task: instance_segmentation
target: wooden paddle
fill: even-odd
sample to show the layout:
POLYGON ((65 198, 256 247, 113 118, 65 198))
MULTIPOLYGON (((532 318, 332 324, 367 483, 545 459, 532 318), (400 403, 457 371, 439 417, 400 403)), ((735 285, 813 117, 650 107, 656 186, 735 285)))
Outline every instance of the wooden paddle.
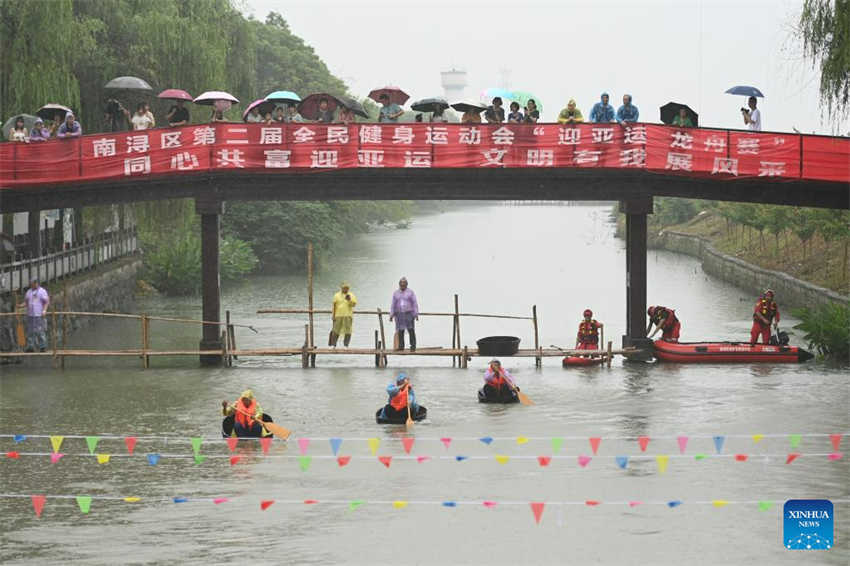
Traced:
MULTIPOLYGON (((258 421, 265 430, 285 440, 291 435, 291 431, 282 426, 276 424, 272 422, 265 422, 261 420, 253 419, 258 421)), ((230 406, 235 410, 247 416, 254 418, 254 417, 242 410, 234 406, 230 406)))
POLYGON ((516 392, 518 396, 520 402, 524 405, 534 405, 534 402, 526 395, 519 390, 519 388, 512 384, 505 378, 505 382, 511 390, 516 392))
MULTIPOLYGON (((408 392, 407 413, 408 414, 406 422, 406 427, 409 428, 413 426, 414 422, 412 418, 411 413, 409 397, 409 390, 408 392)), ((409 384, 405 387, 409 389, 409 384)), ((396 336, 398 336, 397 333, 396 336)))

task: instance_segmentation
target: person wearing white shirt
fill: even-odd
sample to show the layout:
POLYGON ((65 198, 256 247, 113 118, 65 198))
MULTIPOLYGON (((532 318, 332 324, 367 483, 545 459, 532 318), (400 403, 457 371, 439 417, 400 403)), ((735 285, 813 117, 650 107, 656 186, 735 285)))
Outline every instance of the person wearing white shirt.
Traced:
POLYGON ((748 100, 749 111, 743 108, 741 109, 745 125, 747 125, 748 129, 752 131, 761 131, 762 127, 760 111, 756 107, 757 103, 755 97, 751 96, 748 100))
POLYGON ((152 114, 148 111, 147 111, 144 103, 139 103, 137 107, 137 111, 132 115, 131 122, 134 130, 145 130, 154 127, 155 123, 152 114))

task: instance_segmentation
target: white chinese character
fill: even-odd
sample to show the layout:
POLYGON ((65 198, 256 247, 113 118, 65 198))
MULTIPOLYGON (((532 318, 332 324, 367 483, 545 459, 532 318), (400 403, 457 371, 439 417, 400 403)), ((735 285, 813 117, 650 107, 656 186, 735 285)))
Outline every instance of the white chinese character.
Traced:
POLYGON ((175 132, 164 132, 160 134, 161 142, 160 148, 162 149, 177 148, 182 147, 181 138, 181 131, 175 132))
POLYGON ((527 165, 531 166, 550 167, 554 165, 554 151, 550 149, 529 149, 527 152, 527 165))
POLYGON ((667 161, 664 169, 669 169, 675 171, 677 170, 692 171, 692 154, 669 152, 667 155, 667 161))
POLYGON ((347 126, 327 126, 327 143, 332 144, 345 144, 349 142, 349 131, 347 126))
POLYGON ((646 144, 646 126, 626 126, 624 130, 624 144, 646 144))
POLYGON ((260 144, 283 144, 282 132, 282 128, 278 127, 261 127, 260 136, 260 144))
POLYGON ((580 129, 576 128, 559 128, 559 145, 579 145, 581 137, 581 133, 580 129))
POLYGON ((172 170, 177 170, 182 171, 191 170, 199 167, 199 162, 197 157, 193 154, 184 151, 173 155, 171 158, 171 164, 170 166, 172 170))
POLYGON ((460 127, 459 134, 458 143, 470 145, 476 145, 480 144, 481 139, 480 134, 481 133, 479 129, 475 127, 460 127))
POLYGON ((404 126, 400 127, 395 127, 394 131, 393 140, 392 139, 393 144, 412 144, 414 138, 414 134, 412 128, 404 126))
POLYGON ((227 127, 226 131, 228 135, 227 137, 226 144, 247 144, 250 142, 247 138, 248 131, 247 127, 227 127), (240 136, 238 137, 231 137, 232 133, 240 136))
POLYGON ((427 168, 431 167, 431 153, 428 151, 409 151, 405 151, 405 167, 418 168, 427 168))
POLYGON ((693 143, 693 136, 686 132, 677 131, 670 134, 673 139, 670 145, 671 148, 678 147, 684 149, 692 149, 693 143))
POLYGON ((311 153, 311 168, 334 168, 338 167, 338 150, 313 150, 311 153))
POLYGON ((219 149, 216 157, 217 167, 229 167, 244 168, 245 159, 243 158, 244 152, 241 150, 235 149, 231 150, 225 149, 219 149))
MULTIPOLYGON (((384 150, 358 150, 358 158, 359 166, 364 167, 384 167, 383 163, 384 155, 384 150)), ((361 134, 362 136, 362 129, 361 134)))
POLYGON ((143 157, 128 158, 124 159, 124 173, 126 177, 134 174, 149 174, 151 171, 151 165, 150 156, 141 156, 143 157))
POLYGON ((499 145, 509 145, 513 144, 515 133, 506 127, 503 126, 496 130, 491 133, 491 138, 494 144, 499 145))
POLYGON ((784 145, 786 141, 786 138, 777 136, 773 138, 774 146, 784 145))
POLYGON ((215 131, 212 127, 206 126, 197 128, 193 129, 194 140, 193 145, 210 145, 214 144, 216 140, 215 131))
POLYGON ((291 150, 264 150, 265 160, 265 168, 289 168, 290 164, 291 150))
POLYGON ((759 154, 759 138, 752 137, 754 138, 739 138, 737 142, 737 152, 740 154, 751 154, 755 155, 759 154))
POLYGON ((628 167, 632 166, 637 167, 645 167, 646 151, 644 148, 635 148, 621 151, 620 154, 620 165, 623 167, 628 167))
POLYGON ((597 150, 576 150, 573 160, 575 164, 598 163, 600 156, 602 152, 597 150))
POLYGON ((381 127, 376 125, 366 126, 360 126, 359 134, 361 143, 375 143, 377 144, 382 143, 382 131, 381 127))
POLYGON ((613 143, 613 128, 603 128, 594 127, 592 130, 592 143, 613 143))
POLYGON ((149 139, 147 134, 142 135, 131 135, 126 138, 127 148, 126 154, 127 153, 137 152, 142 153, 149 151, 149 139))
POLYGON ((758 176, 781 176, 785 174, 785 162, 760 161, 759 173, 758 176))
POLYGON ((116 155, 115 139, 105 138, 93 140, 92 145, 94 157, 104 157, 116 155))
POLYGON ((545 134, 545 127, 543 126, 535 126, 533 129, 533 134, 536 136, 544 136, 545 134))
POLYGON ((485 159, 485 161, 480 166, 484 167, 494 165, 492 166, 496 166, 503 167, 504 165, 502 161, 504 157, 508 152, 508 150, 492 149, 481 152, 485 159))
POLYGON ((727 173, 736 176, 738 175, 738 158, 729 158, 715 157, 711 174, 727 173))
POLYGON ((295 143, 303 143, 310 142, 314 141, 315 133, 312 129, 302 126, 293 133, 295 143))
POLYGON ((725 151, 727 143, 725 138, 717 135, 712 135, 704 141, 705 151, 710 152, 721 153, 725 151))
POLYGON ((443 127, 434 127, 428 126, 426 132, 426 143, 431 144, 448 144, 448 132, 447 128, 443 127))

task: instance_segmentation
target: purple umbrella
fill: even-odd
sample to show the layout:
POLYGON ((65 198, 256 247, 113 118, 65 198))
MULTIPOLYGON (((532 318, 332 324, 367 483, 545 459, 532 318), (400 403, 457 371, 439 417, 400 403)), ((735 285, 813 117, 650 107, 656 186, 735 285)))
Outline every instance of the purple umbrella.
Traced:
POLYGON ((193 101, 193 98, 187 91, 179 89, 167 89, 158 94, 157 98, 163 99, 178 100, 193 101))
POLYGON ((233 103, 239 103, 239 100, 229 93, 221 91, 207 91, 197 97, 192 101, 196 104, 213 106, 216 101, 227 101, 233 103))
POLYGON ((247 121, 247 118, 252 109, 257 108, 260 116, 264 116, 268 112, 274 111, 275 103, 264 99, 258 99, 250 104, 242 115, 243 121, 247 121))

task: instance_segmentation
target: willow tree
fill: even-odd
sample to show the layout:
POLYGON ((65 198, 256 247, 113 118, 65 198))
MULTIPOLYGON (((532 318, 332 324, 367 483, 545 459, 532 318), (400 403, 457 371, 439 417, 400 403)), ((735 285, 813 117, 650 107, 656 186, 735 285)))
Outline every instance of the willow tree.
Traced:
POLYGON ((803 43, 804 56, 812 61, 813 66, 819 67, 821 75, 820 84, 820 97, 828 118, 836 123, 850 115, 850 56, 850 0, 804 0, 798 31, 803 43))

